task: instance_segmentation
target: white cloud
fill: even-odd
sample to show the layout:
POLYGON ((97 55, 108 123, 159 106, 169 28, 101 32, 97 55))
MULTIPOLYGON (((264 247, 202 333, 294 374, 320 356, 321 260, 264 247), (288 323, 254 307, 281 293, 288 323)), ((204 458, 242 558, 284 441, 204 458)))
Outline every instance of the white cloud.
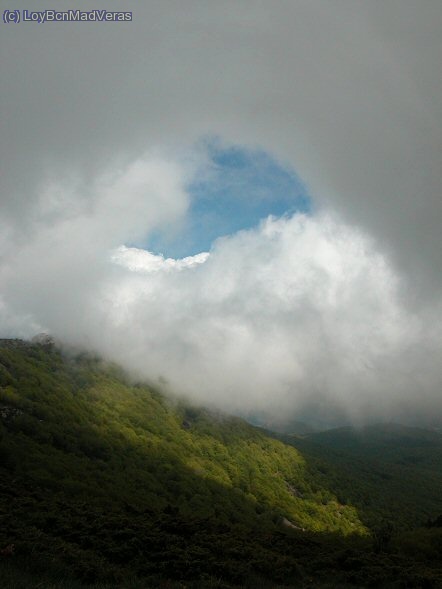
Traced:
POLYGON ((330 214, 265 219, 259 227, 217 240, 211 252, 176 260, 122 244, 150 229, 182 219, 189 199, 184 189, 189 173, 181 164, 154 156, 127 165, 115 174, 100 176, 93 184, 81 208, 56 211, 41 232, 41 215, 26 244, 18 240, 15 249, 5 253, 1 267, 3 332, 33 335, 37 329, 46 329, 66 343, 91 347, 116 360, 135 373, 150 380, 167 379, 170 389, 201 402, 235 412, 267 412, 278 418, 314 411, 322 420, 388 418, 428 418, 441 409, 439 390, 441 329, 437 305, 422 307, 418 314, 404 307, 401 290, 404 283, 370 238, 330 214))
MULTIPOLYGON (((430 350, 433 359, 440 356, 437 344, 442 330, 435 323, 436 309, 427 318, 411 316, 401 304, 400 283, 387 261, 368 238, 329 216, 311 218, 298 215, 292 218, 267 219, 259 228, 219 240, 205 263, 189 266, 184 274, 178 265, 163 265, 162 271, 140 275, 136 271, 119 277, 110 296, 114 304, 107 309, 109 328, 107 353, 124 360, 127 366, 150 378, 165 376, 173 390, 183 392, 198 400, 231 410, 247 412, 258 408, 280 417, 316 405, 317 412, 322 403, 324 412, 337 410, 351 419, 392 418, 399 411, 404 419, 414 409, 417 381, 437 382, 441 371, 424 359, 430 350), (430 324, 438 335, 431 343, 424 331, 430 324), (120 317, 114 333, 112 318, 120 317)), ((431 386, 424 392, 420 386, 419 404, 423 415, 429 416, 436 406, 440 409, 439 388, 431 386)))
MULTIPOLYGON (((442 224, 441 110, 442 6, 439 1, 386 0, 382 2, 303 0, 293 3, 232 2, 203 3, 197 0, 164 2, 127 2, 126 8, 134 11, 134 21, 124 28, 118 24, 106 26, 7 27, 1 37, 2 79, 8 81, 2 93, 0 219, 0 330, 7 335, 29 333, 38 325, 71 342, 88 343, 152 378, 161 373, 178 389, 229 408, 245 409, 258 405, 281 412, 313 402, 342 407, 352 415, 440 415, 442 271, 439 230, 442 224), (258 229, 220 240, 207 259, 173 261, 115 248, 137 244, 156 226, 170 231, 185 218, 189 200, 185 186, 199 163, 171 157, 210 133, 237 144, 261 148, 292 167, 306 183, 318 206, 327 208, 332 216, 270 220, 258 229), (121 261, 138 272, 111 262, 112 253, 121 261)), ((96 8, 112 9, 118 0, 97 0, 96 8)), ((17 9, 26 8, 24 0, 17 0, 17 9)))
POLYGON ((178 222, 185 214, 188 204, 188 196, 184 188, 185 179, 183 169, 174 162, 149 155, 116 169, 112 166, 112 173, 102 174, 92 181, 86 192, 81 184, 73 195, 68 191, 69 197, 75 200, 77 207, 52 207, 48 218, 48 194, 52 191, 64 194, 63 185, 50 184, 34 211, 34 220, 27 224, 28 231, 25 236, 13 230, 17 226, 10 222, 12 237, 1 253, 0 270, 1 295, 5 306, 1 316, 0 329, 10 334, 14 315, 18 324, 23 325, 23 317, 33 317, 35 323, 56 333, 60 330, 69 336, 71 332, 88 334, 88 322, 96 327, 96 322, 91 320, 97 305, 97 289, 113 278, 112 266, 109 261, 111 251, 124 242, 140 239, 153 229, 178 222))
POLYGON ((161 254, 157 254, 138 248, 130 248, 123 245, 116 249, 111 256, 111 260, 115 263, 134 271, 147 273, 160 271, 179 270, 186 268, 190 268, 196 265, 204 263, 209 256, 209 252, 202 252, 198 254, 180 259, 166 258, 161 254))

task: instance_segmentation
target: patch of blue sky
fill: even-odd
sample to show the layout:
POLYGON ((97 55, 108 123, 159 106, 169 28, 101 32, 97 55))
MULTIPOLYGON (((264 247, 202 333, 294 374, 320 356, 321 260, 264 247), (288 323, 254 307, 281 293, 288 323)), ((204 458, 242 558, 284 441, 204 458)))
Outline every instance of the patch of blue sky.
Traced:
POLYGON ((193 179, 188 188, 191 199, 191 203, 186 220, 183 225, 170 231, 165 230, 157 232, 150 236, 146 248, 155 253, 161 253, 168 257, 179 258, 196 254, 202 251, 209 251, 214 241, 218 238, 257 226, 261 220, 271 215, 278 217, 297 213, 312 214, 312 201, 305 185, 293 170, 282 165, 265 152, 238 147, 225 147, 215 142, 207 144, 208 165, 203 174, 193 179))

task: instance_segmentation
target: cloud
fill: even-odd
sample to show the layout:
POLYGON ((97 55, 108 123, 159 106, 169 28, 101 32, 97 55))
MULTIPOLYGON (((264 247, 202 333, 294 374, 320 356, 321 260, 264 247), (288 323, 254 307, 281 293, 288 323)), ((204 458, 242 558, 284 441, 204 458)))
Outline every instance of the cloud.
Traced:
POLYGON ((56 219, 7 256, 1 271, 3 306, 0 310, 4 330, 31 335, 44 328, 68 344, 85 346, 119 362, 135 374, 192 399, 231 412, 266 415, 279 419, 302 416, 331 423, 346 421, 362 422, 374 419, 430 420, 442 408, 439 394, 441 325, 439 319, 440 305, 422 307, 419 314, 409 312, 400 293, 404 282, 371 238, 330 213, 266 218, 258 227, 216 240, 211 251, 177 260, 117 243, 184 216, 189 198, 184 190, 190 172, 179 163, 149 155, 112 174, 97 177, 85 206, 58 212, 56 219))
MULTIPOLYGON (((369 419, 428 419, 441 409, 438 384, 441 374, 434 361, 439 358, 440 324, 436 321, 438 309, 432 309, 427 317, 411 317, 401 303, 400 282, 385 257, 377 251, 372 241, 341 222, 327 215, 314 218, 297 215, 290 218, 269 218, 257 228, 219 240, 204 264, 193 265, 178 271, 179 266, 165 265, 146 275, 127 275, 126 281, 119 280, 110 297, 113 302, 111 314, 120 318, 115 327, 118 341, 126 341, 125 363, 140 374, 167 378, 171 389, 185 393, 193 399, 236 412, 251 413, 258 410, 278 418, 295 414, 309 414, 310 419, 363 421, 369 419)), ((115 351, 110 343, 107 352, 121 358, 121 345, 115 351)), ((116 338, 112 327, 106 337, 108 343, 116 338)))
MULTIPOLYGON (((440 149, 442 112, 442 80, 440 74, 442 9, 439 0, 427 0, 423 5, 407 0, 389 0, 379 3, 322 0, 272 4, 247 1, 238 5, 228 1, 203 5, 197 0, 189 0, 184 11, 181 1, 141 3, 129 0, 123 8, 133 11, 133 23, 66 23, 5 27, 0 50, 9 58, 2 61, 2 79, 7 80, 2 97, 2 165, 2 214, 22 218, 23 210, 33 210, 33 199, 50 174, 62 179, 70 176, 85 185, 117 157, 132 161, 151 148, 184 146, 211 132, 233 143, 259 146, 291 165, 307 183, 313 196, 377 238, 410 279, 410 285, 421 296, 440 296, 441 257, 439 233, 442 217, 440 149)), ((97 8, 120 9, 122 4, 115 0, 97 0, 97 8)), ((91 9, 86 0, 76 2, 78 9, 91 9)), ((60 0, 59 9, 72 8, 67 0, 60 0)), ((26 8, 25 0, 18 0, 17 8, 26 8)))
POLYGON ((178 222, 185 213, 188 205, 188 196, 184 188, 183 170, 176 164, 153 155, 147 155, 129 164, 119 167, 111 166, 109 171, 98 176, 91 183, 86 193, 66 190, 63 184, 48 184, 33 210, 33 222, 27 224, 28 232, 23 236, 20 224, 10 224, 12 238, 2 252, 0 267, 1 296, 3 300, 2 332, 11 335, 13 316, 17 316, 17 335, 26 334, 24 317, 33 317, 33 324, 45 325, 54 333, 62 332, 68 334, 70 329, 88 335, 88 323, 96 329, 98 324, 90 318, 100 308, 96 290, 114 277, 108 258, 110 252, 128 240, 140 239, 153 229, 178 222), (77 206, 63 206, 65 192, 77 206), (61 195, 61 206, 57 195, 61 195))
MULTIPOLYGON (((154 378, 160 373, 178 388, 242 411, 255 404, 282 412, 291 407, 337 407, 351 415, 440 415, 441 281, 440 229, 442 221, 440 146, 442 135, 442 79, 439 73, 442 51, 442 9, 439 1, 386 0, 380 3, 299 0, 294 3, 230 2, 202 3, 197 0, 143 3, 127 0, 123 9, 133 11, 133 23, 63 23, 4 27, 0 41, 2 80, 7 80, 2 93, 0 216, 0 311, 3 335, 21 335, 41 326, 72 342, 87 342, 154 378), (314 201, 319 216, 266 221, 260 228, 218 241, 204 263, 191 265, 155 258, 156 273, 134 272, 111 261, 112 251, 138 244, 156 228, 168 231, 185 221, 190 199, 186 188, 205 158, 186 159, 192 144, 212 134, 231 144, 265 151, 303 178, 314 201)), ((122 9, 118 0, 97 0, 94 8, 122 9)), ((87 0, 77 0, 76 8, 91 9, 87 0)), ((58 9, 73 8, 66 0, 59 0, 58 9)), ((17 0, 16 9, 28 8, 23 0, 17 0)))
POLYGON ((146 273, 171 270, 180 270, 184 268, 189 268, 205 262, 209 256, 209 252, 202 252, 193 256, 188 256, 182 259, 164 258, 163 254, 157 255, 152 253, 138 248, 129 248, 125 246, 120 246, 111 256, 112 261, 133 271, 146 273))

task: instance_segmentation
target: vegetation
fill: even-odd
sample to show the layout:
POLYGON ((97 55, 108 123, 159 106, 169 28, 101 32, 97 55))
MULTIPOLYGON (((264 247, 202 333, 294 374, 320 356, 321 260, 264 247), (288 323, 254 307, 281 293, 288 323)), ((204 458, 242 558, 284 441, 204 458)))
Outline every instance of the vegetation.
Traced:
POLYGON ((64 354, 48 340, 33 344, 16 340, 0 341, 0 577, 3 587, 124 587, 330 587, 334 586, 437 587, 442 585, 442 570, 438 563, 441 541, 436 504, 425 510, 432 526, 399 537, 393 530, 370 527, 370 520, 348 494, 344 497, 338 484, 340 473, 333 463, 327 477, 313 452, 301 452, 238 419, 168 400, 152 388, 130 381, 120 369, 88 354, 64 354))
POLYGON ((328 484, 340 501, 356 506, 361 519, 368 528, 375 529, 389 524, 400 530, 409 530, 442 513, 442 433, 394 424, 381 424, 358 429, 345 427, 302 436, 287 436, 282 439, 300 450, 306 459, 311 476, 320 484, 328 484))

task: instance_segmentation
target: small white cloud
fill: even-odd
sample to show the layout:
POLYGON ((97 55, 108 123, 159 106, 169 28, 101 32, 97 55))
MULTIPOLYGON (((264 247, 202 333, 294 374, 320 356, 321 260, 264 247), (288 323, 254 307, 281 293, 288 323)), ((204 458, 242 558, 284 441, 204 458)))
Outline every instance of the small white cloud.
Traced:
POLYGON ((210 254, 207 252, 202 252, 198 254, 179 259, 170 258, 166 258, 161 254, 157 255, 145 250, 137 248, 129 248, 125 246, 121 246, 111 253, 111 261, 134 272, 149 273, 161 271, 180 270, 193 267, 202 264, 207 261, 210 254))

